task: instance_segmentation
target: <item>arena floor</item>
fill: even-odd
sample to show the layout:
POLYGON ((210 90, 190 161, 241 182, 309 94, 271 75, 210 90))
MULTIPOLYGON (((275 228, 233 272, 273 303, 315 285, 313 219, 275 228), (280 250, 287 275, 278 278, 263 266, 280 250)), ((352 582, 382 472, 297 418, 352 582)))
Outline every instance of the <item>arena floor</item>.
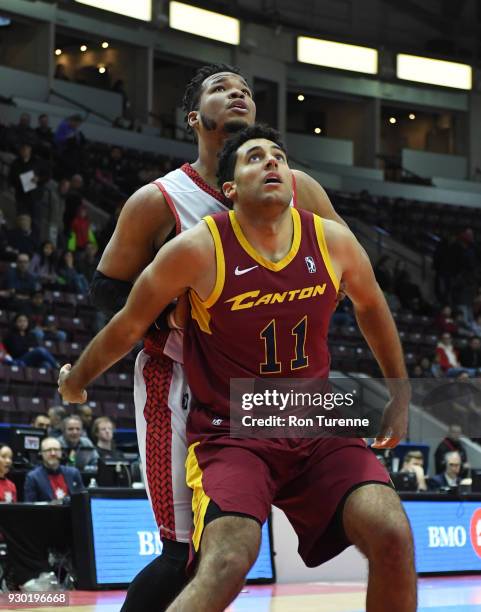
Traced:
MULTIPOLYGON (((360 583, 310 583, 304 584, 262 586, 249 586, 225 612, 316 612, 320 610, 324 612, 362 612, 364 608, 365 585, 360 583)), ((467 577, 431 578, 419 579, 419 603, 418 612, 479 612, 481 608, 481 576, 467 577)), ((84 592, 78 591, 70 593, 70 611, 75 612, 118 612, 124 599, 125 593, 120 591, 100 592, 84 592)), ((43 612, 57 612, 59 608, 44 608, 23 608, 23 610, 43 610, 43 612)))

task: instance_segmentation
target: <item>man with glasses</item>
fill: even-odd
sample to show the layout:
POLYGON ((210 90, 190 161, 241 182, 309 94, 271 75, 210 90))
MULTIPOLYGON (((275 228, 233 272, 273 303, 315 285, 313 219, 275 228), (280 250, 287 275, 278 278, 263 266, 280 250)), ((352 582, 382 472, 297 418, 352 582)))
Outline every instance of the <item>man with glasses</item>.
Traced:
POLYGON ((40 454, 42 460, 42 464, 28 473, 25 480, 24 497, 24 502, 55 502, 53 501, 61 502, 64 498, 69 497, 72 493, 81 491, 84 487, 80 473, 77 468, 59 465, 62 455, 62 448, 58 439, 50 437, 42 439, 40 454))

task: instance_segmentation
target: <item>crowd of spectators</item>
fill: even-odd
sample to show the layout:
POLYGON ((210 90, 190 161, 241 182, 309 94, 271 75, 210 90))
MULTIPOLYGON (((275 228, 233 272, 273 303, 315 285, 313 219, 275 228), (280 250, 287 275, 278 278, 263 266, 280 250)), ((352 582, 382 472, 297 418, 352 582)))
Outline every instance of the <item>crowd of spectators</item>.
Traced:
MULTIPOLYGON (((0 445, 0 503, 20 502, 29 503, 69 504, 72 494, 85 491, 86 482, 96 476, 99 462, 112 461, 126 461, 124 453, 116 448, 114 437, 115 428, 113 420, 108 417, 98 417, 94 422, 91 408, 86 405, 77 407, 75 413, 69 415, 63 406, 52 406, 47 414, 37 414, 31 423, 34 428, 43 430, 46 436, 41 439, 38 460, 25 474, 22 495, 13 481, 7 477, 16 460, 24 465, 27 458, 18 458, 7 445, 0 445)), ((65 547, 66 542, 60 537, 53 543, 34 533, 25 534, 25 526, 16 528, 15 522, 8 522, 4 528, 4 534, 7 541, 10 559, 8 577, 8 583, 11 588, 19 588, 24 591, 36 591, 55 590, 60 587, 49 558, 49 550, 58 546, 65 547)))

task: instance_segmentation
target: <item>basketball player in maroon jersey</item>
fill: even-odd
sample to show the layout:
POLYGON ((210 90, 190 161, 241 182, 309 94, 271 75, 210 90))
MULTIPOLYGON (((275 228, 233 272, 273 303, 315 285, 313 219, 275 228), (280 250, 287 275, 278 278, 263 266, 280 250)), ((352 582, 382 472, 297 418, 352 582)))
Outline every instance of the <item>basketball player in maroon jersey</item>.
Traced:
MULTIPOLYGON (((255 106, 250 89, 245 80, 235 69, 223 63, 202 67, 187 86, 183 102, 188 127, 194 132, 198 145, 198 159, 138 190, 125 204, 112 237, 104 252, 92 284, 92 297, 95 305, 109 314, 117 312, 125 303, 133 282, 150 262, 168 237, 195 225, 205 215, 227 210, 229 202, 218 189, 216 177, 218 154, 227 136, 253 122, 255 118, 255 106)), ((136 407, 136 426, 146 485, 163 542, 163 554, 145 568, 131 584, 121 612, 136 612, 141 608, 162 611, 184 584, 191 522, 191 493, 185 483, 185 462, 187 451, 185 435, 186 401, 189 393, 183 373, 179 333, 172 332, 165 347, 166 332, 156 329, 149 331, 144 348, 136 362, 134 395, 136 407)), ((303 172, 294 170, 293 205, 318 212, 323 217, 343 222, 334 210, 325 192, 317 182, 303 172)))
MULTIPOLYGON (((389 487, 389 476, 361 439, 343 438, 248 440, 229 437, 229 378, 288 377, 326 378, 329 368, 327 330, 341 276, 353 302, 359 324, 386 378, 407 381, 401 346, 393 320, 387 313, 369 261, 352 234, 345 227, 288 206, 292 195, 292 179, 283 148, 273 130, 256 127, 244 130, 226 146, 219 167, 225 192, 234 203, 235 212, 216 214, 167 244, 138 279, 125 306, 93 340, 73 368, 63 367, 58 388, 66 401, 85 402, 85 386, 132 348, 158 314, 175 297, 188 289, 192 311, 185 338, 185 364, 191 389, 200 404, 191 411, 188 424, 189 448, 186 479, 193 490, 194 531, 193 545, 201 553, 196 576, 170 607, 170 611, 220 612, 236 597, 258 553, 261 524, 266 520, 272 503, 283 509, 299 536, 299 552, 308 566, 319 565, 353 543, 368 557, 370 570, 367 598, 367 612, 408 612, 416 610, 416 583, 411 532, 397 494, 389 487), (271 300, 272 295, 289 293, 289 300, 271 300), (267 329, 271 330, 275 341, 271 344, 267 329), (293 334, 303 339, 294 345, 293 334), (309 291, 314 285, 323 291, 309 291)), ((394 447, 406 433, 409 385, 389 386, 392 397, 386 407, 377 448, 394 447)))

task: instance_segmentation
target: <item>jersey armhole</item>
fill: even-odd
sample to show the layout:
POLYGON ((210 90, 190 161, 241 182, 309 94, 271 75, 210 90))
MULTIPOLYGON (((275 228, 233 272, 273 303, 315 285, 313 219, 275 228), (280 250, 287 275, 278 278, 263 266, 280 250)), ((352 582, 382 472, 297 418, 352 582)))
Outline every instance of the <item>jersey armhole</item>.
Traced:
POLYGON ((175 205, 172 200, 172 199, 165 188, 162 184, 160 180, 152 182, 153 186, 154 184, 160 190, 164 197, 166 202, 174 217, 175 221, 176 235, 181 234, 181 225, 180 218, 176 209, 175 205))
POLYGON ((325 236, 323 222, 322 218, 315 214, 313 214, 313 219, 317 240, 320 252, 330 278, 337 293, 338 292, 340 283, 336 273, 333 268, 326 241, 325 236))
POLYGON ((222 243, 218 228, 213 218, 210 215, 203 218, 212 236, 214 242, 216 259, 216 280, 213 291, 206 300, 202 302, 203 306, 207 309, 212 307, 217 301, 223 291, 225 280, 225 260, 222 243))

